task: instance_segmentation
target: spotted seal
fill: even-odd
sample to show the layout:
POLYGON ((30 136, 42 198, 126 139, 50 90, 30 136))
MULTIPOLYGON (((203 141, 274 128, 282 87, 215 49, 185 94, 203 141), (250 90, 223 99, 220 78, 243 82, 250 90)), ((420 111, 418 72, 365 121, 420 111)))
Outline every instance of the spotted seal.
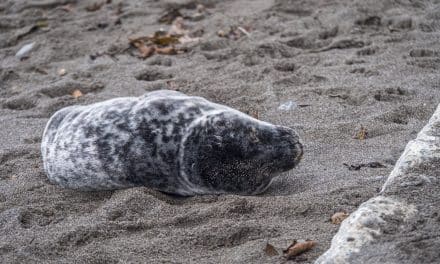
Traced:
POLYGON ((118 98, 83 106, 70 106, 57 111, 49 120, 44 131, 41 148, 45 171, 50 181, 67 188, 85 191, 118 189, 139 186, 146 186, 163 192, 186 196, 198 194, 231 193, 248 195, 261 193, 270 185, 272 178, 281 172, 292 169, 299 161, 302 155, 302 146, 296 133, 288 127, 278 126, 258 120, 229 107, 211 102, 201 97, 189 96, 175 91, 161 90, 148 93, 140 97, 128 97, 118 98))

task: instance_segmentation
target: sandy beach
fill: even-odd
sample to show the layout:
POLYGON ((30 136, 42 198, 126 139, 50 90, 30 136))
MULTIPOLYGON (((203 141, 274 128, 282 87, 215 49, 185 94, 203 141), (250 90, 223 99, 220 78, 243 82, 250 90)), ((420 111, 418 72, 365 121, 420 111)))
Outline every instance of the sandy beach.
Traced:
POLYGON ((334 1, 262 0, 109 1, 45 0, 0 2, 0 263, 311 263, 328 249, 332 238, 340 226, 329 220, 335 212, 351 213, 363 202, 377 194, 406 145, 425 124, 440 102, 440 14, 440 5, 437 1, 345 0, 334 1), (86 104, 123 96, 138 96, 157 89, 176 90, 230 106, 265 121, 296 128, 304 145, 304 157, 298 167, 279 176, 265 193, 257 196, 209 195, 186 198, 170 196, 147 188, 140 188, 103 192, 80 192, 64 189, 49 183, 44 172, 40 152, 41 135, 50 115, 65 106, 86 104), (156 32, 170 32, 178 15, 183 18, 177 28, 180 38, 168 37, 161 40, 180 42, 174 45, 155 46, 142 40, 156 32), (317 242, 315 248, 287 261, 282 251, 294 241, 309 239, 317 242), (269 254, 264 250, 269 242, 279 254, 269 254))

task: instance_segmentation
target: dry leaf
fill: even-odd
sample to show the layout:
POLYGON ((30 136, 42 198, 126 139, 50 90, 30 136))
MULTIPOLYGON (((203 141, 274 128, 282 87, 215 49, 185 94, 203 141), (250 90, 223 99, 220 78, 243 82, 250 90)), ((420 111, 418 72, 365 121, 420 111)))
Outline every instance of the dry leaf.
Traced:
POLYGON ((130 36, 129 41, 131 44, 135 42, 143 42, 148 45, 154 44, 162 46, 166 46, 176 44, 180 43, 179 42, 179 37, 181 37, 181 35, 172 35, 162 30, 158 30, 160 31, 156 31, 153 35, 137 37, 131 37, 130 36))
POLYGON ((146 58, 147 58, 154 54, 155 50, 155 47, 153 46, 146 46, 143 42, 139 41, 132 41, 131 44, 136 47, 139 51, 140 53, 140 57, 145 59, 146 58))
POLYGON ((175 48, 175 47, 171 46, 173 47, 164 47, 162 48, 156 47, 156 49, 155 49, 158 54, 170 55, 174 55, 178 53, 178 52, 175 48))
POLYGON ((342 221, 346 219, 349 215, 348 213, 344 212, 339 212, 335 213, 332 217, 331 215, 331 222, 334 224, 338 225, 342 223, 342 221))
POLYGON ((266 254, 266 255, 270 256, 274 256, 279 255, 278 251, 276 250, 274 246, 268 243, 267 243, 265 248, 264 251, 266 254))
POLYGON ((200 39, 198 38, 193 38, 188 35, 189 31, 184 26, 182 17, 178 17, 174 19, 173 24, 168 32, 162 30, 156 31, 153 35, 130 38, 129 39, 130 44, 136 47, 140 52, 142 58, 146 58, 156 53, 158 54, 173 55, 182 53, 186 51, 185 47, 181 48, 176 48, 174 45, 197 41, 200 39))
POLYGON ((137 48, 140 54, 139 57, 143 59, 147 58, 151 56, 155 53, 155 46, 147 46, 142 40, 138 39, 133 39, 129 38, 129 41, 131 45, 137 48))
POLYGON ((287 259, 290 259, 303 253, 313 248, 317 243, 316 241, 307 240, 307 241, 302 242, 298 242, 295 240, 287 249, 283 251, 287 259))
POLYGON ((48 27, 48 21, 46 20, 40 20, 36 22, 36 26, 40 28, 43 28, 48 27))
POLYGON ((48 74, 47 71, 42 68, 38 67, 36 67, 35 66, 34 71, 41 74, 46 75, 48 74))
POLYGON ((141 58, 147 58, 153 55, 155 51, 155 47, 153 46, 146 46, 143 44, 139 46, 138 45, 138 50, 139 48, 141 58))
POLYGON ((249 37, 250 35, 250 28, 248 27, 234 26, 232 26, 225 30, 219 30, 216 34, 220 37, 224 37, 230 39, 236 40, 243 36, 244 35, 249 37))
POLYGON ((367 137, 368 133, 367 129, 362 126, 361 126, 360 130, 357 132, 354 138, 357 139, 361 140, 365 140, 367 137))
MULTIPOLYGON (((175 36, 180 36, 178 39, 181 44, 197 41, 201 38, 195 37, 190 37, 189 35, 189 31, 187 27, 183 22, 183 18, 181 17, 177 17, 173 23, 168 32, 168 35, 175 36)), ((200 31, 195 33, 200 34, 200 31)))
POLYGON ((187 35, 183 35, 183 36, 179 38, 179 42, 182 44, 193 42, 199 41, 201 39, 197 37, 195 38, 190 37, 187 35))
POLYGON ((188 31, 185 26, 183 22, 183 18, 181 17, 177 17, 172 23, 172 24, 168 32, 170 34, 172 34, 183 35, 188 33, 188 31))
POLYGON ((84 95, 83 94, 79 89, 76 89, 72 92, 72 96, 76 99, 84 95))
POLYGON ((182 15, 179 10, 179 9, 174 8, 165 12, 158 20, 158 22, 163 23, 170 24, 178 17, 182 17, 182 15))
POLYGON ((167 46, 180 43, 179 42, 179 38, 182 36, 178 35, 173 35, 166 33, 165 33, 162 31, 158 31, 152 36, 147 38, 147 40, 157 45, 163 46, 167 46))
POLYGON ((140 53, 139 57, 144 58, 146 58, 154 54, 154 47, 150 47, 146 46, 142 38, 129 38, 129 43, 138 49, 140 53))

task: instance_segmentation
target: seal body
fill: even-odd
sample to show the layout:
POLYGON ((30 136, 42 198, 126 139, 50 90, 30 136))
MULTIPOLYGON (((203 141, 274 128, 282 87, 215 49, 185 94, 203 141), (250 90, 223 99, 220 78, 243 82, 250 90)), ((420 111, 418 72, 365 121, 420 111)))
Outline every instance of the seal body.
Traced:
POLYGON ((273 125, 253 118, 229 107, 214 103, 200 97, 189 96, 173 91, 162 90, 148 93, 140 97, 131 97, 119 98, 84 106, 72 106, 61 109, 50 118, 44 132, 41 146, 44 168, 50 181, 67 188, 86 191, 119 189, 137 186, 146 186, 164 192, 187 196, 198 194, 228 193, 245 194, 256 194, 264 191, 278 173, 292 169, 299 161, 302 154, 302 146, 296 133, 290 128, 273 125))

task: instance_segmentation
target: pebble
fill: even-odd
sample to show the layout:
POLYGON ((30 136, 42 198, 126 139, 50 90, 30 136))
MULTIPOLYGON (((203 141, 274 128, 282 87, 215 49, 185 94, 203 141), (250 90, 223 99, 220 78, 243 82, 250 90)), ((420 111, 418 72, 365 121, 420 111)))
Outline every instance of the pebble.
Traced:
POLYGON ((298 106, 297 105, 294 101, 289 100, 291 101, 288 101, 282 104, 278 107, 278 110, 285 111, 293 110, 294 109, 298 106))
POLYGON ((66 74, 66 70, 63 68, 59 70, 58 71, 58 75, 63 76, 66 74))
POLYGON ((27 44, 22 47, 15 55, 16 57, 21 58, 26 57, 29 52, 34 48, 35 44, 35 42, 33 42, 28 44, 27 44))

